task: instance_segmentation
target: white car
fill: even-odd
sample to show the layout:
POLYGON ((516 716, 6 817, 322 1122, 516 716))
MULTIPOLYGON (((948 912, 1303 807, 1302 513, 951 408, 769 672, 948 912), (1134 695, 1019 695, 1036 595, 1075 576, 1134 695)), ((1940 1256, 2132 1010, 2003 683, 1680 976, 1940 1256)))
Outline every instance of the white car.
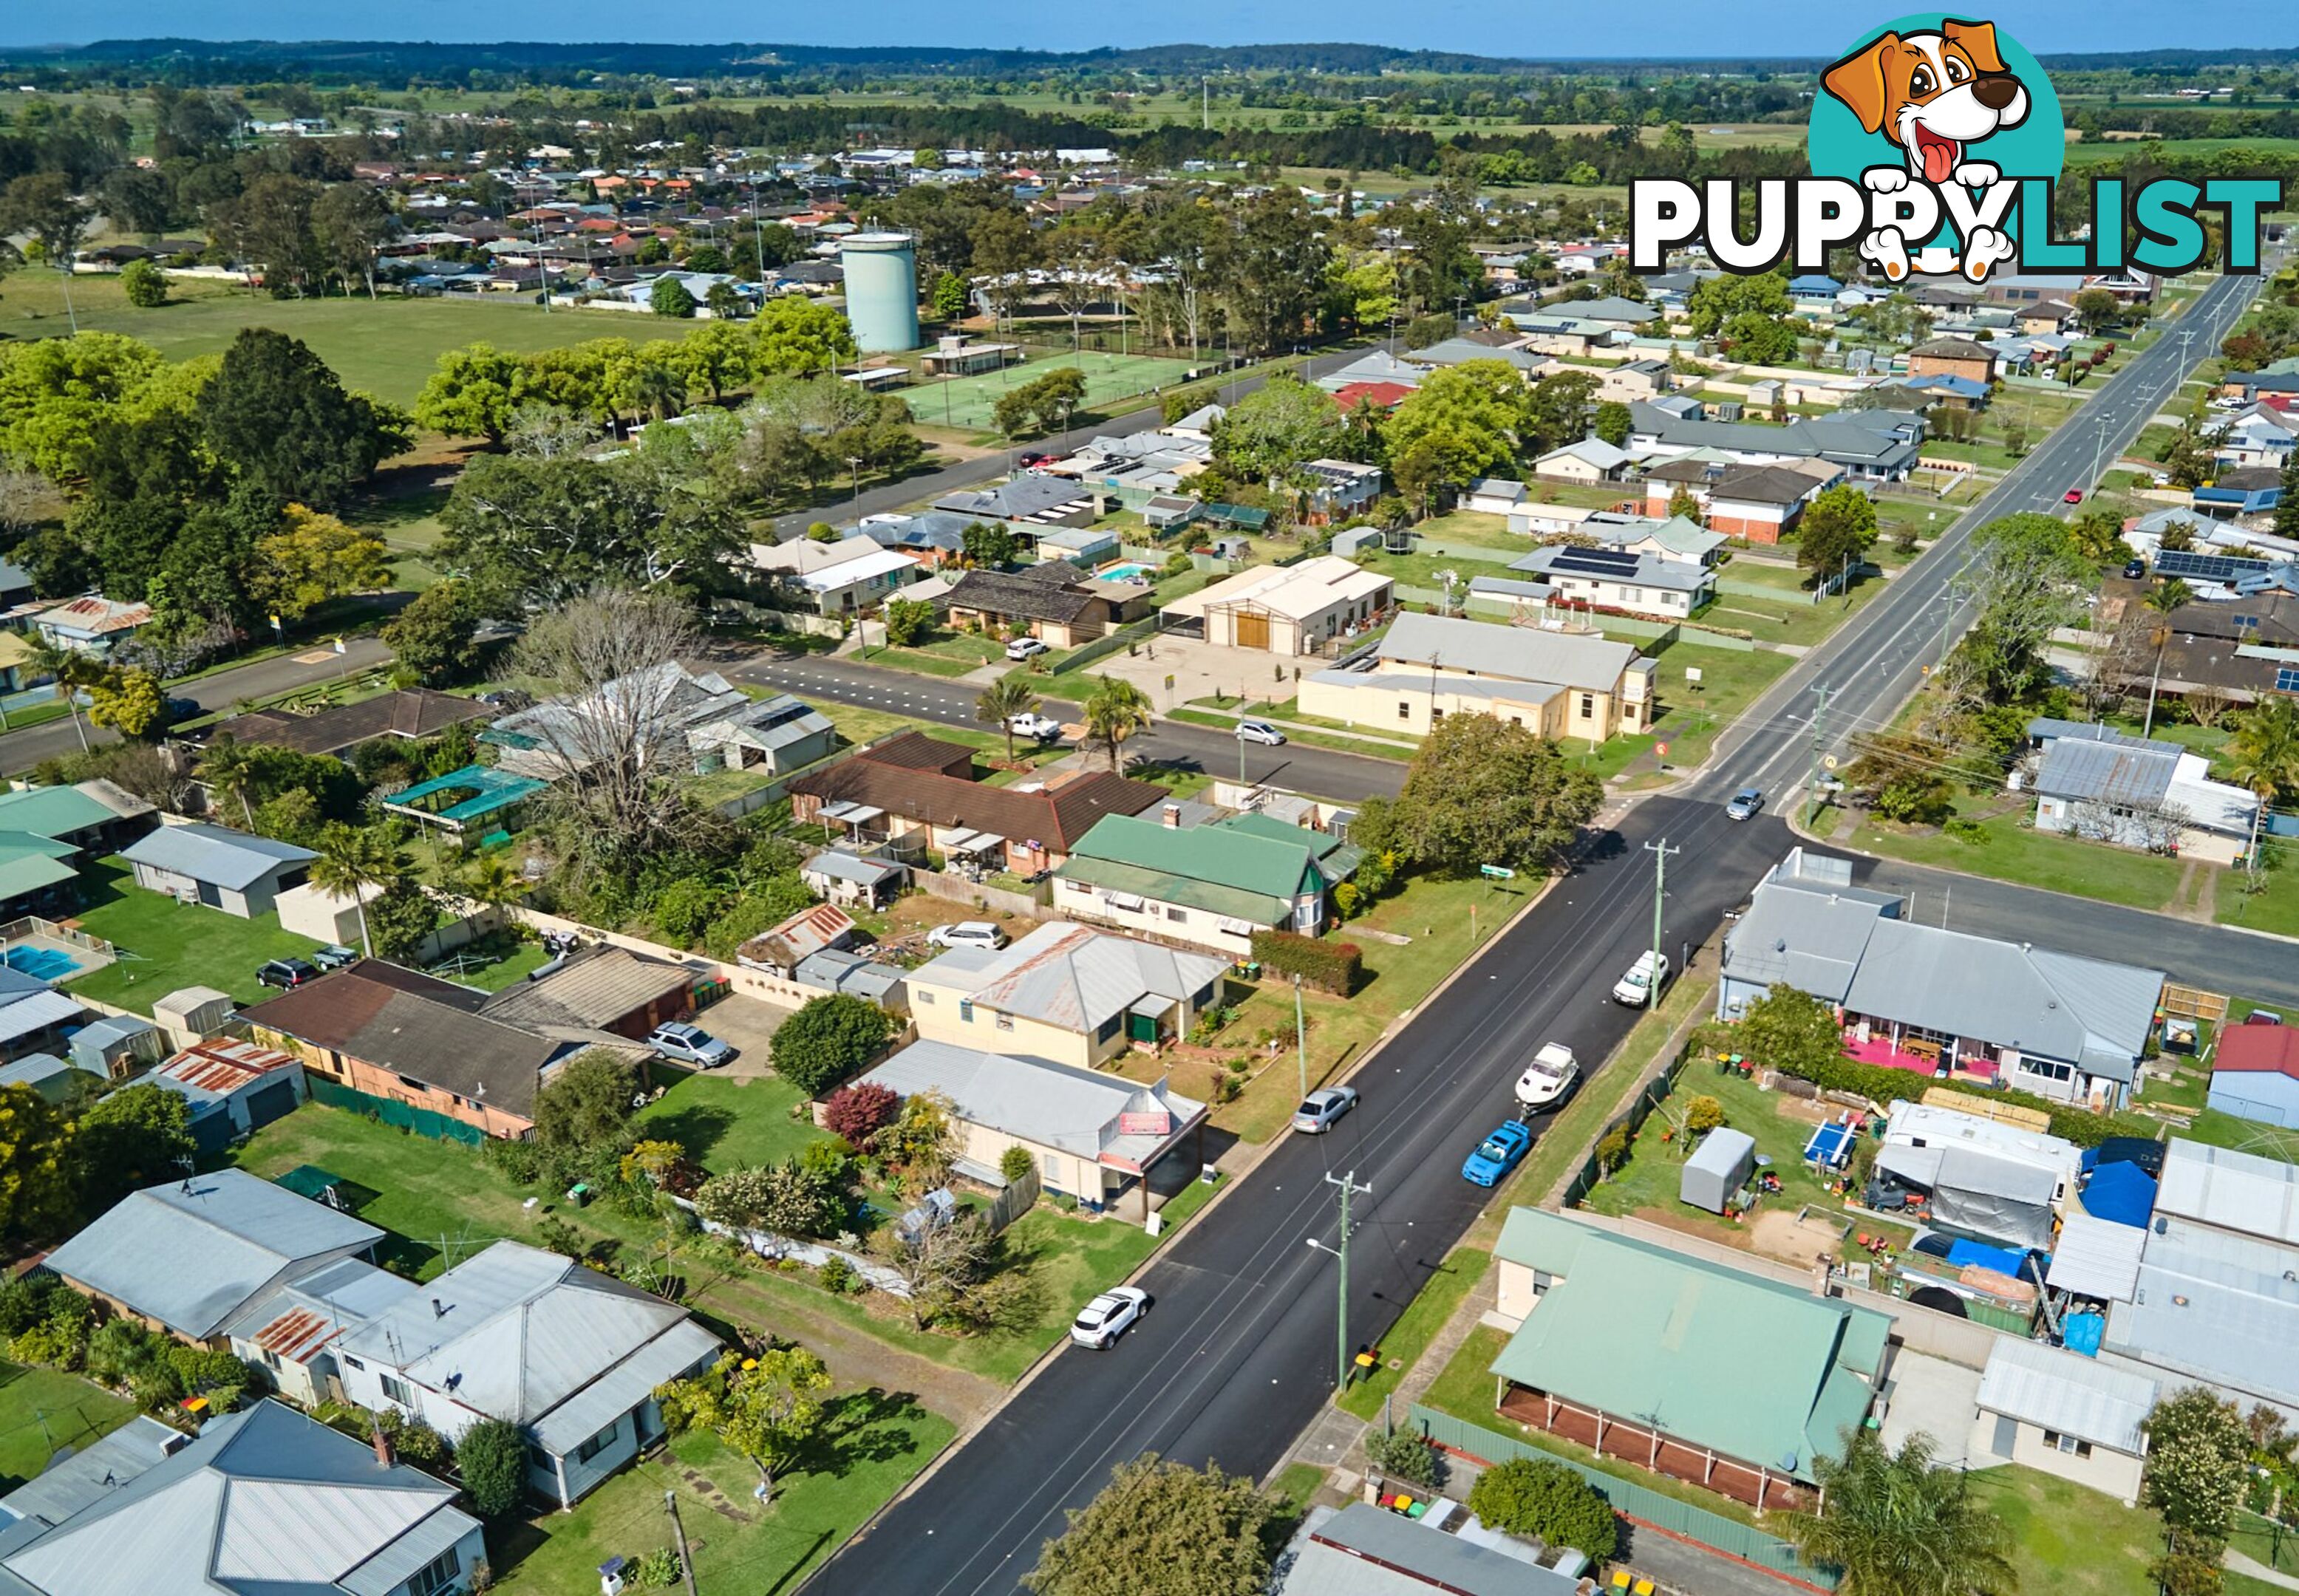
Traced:
POLYGON ((665 1057, 688 1063, 705 1070, 720 1066, 735 1056, 732 1046, 692 1023, 672 1022, 658 1026, 649 1036, 648 1044, 665 1057))
POLYGON ((1341 1087, 1321 1088, 1311 1092, 1300 1104, 1291 1122, 1293 1131, 1307 1134, 1322 1134, 1357 1105, 1359 1094, 1352 1087, 1341 1087))
POLYGON ((936 926, 928 932, 927 940, 930 945, 946 948, 965 947, 979 947, 995 950, 1003 948, 1008 941, 1004 932, 992 923, 984 922, 967 922, 936 926))
POLYGON ((1568 1094, 1579 1077, 1577 1060, 1570 1048, 1560 1043, 1544 1043, 1515 1084, 1515 1094, 1521 1109, 1536 1112, 1554 1106, 1568 1094))
POLYGON ((1287 740, 1286 734, 1266 721, 1248 719, 1238 722, 1234 733, 1239 740, 1273 747, 1284 745, 1287 740))
POLYGON ((1639 955, 1635 963, 1615 984, 1611 994, 1616 1002, 1631 1006, 1647 1007, 1656 990, 1666 984, 1671 964, 1664 955, 1648 950, 1639 955))
POLYGON ((1094 1298, 1082 1310, 1070 1328, 1070 1339, 1077 1344, 1097 1350, 1106 1350, 1148 1312, 1152 1302, 1149 1294, 1138 1287, 1120 1286, 1094 1298))
POLYGON ((1025 661, 1037 655, 1050 651, 1048 645, 1037 638, 1024 636, 1008 641, 1005 649, 1006 657, 1012 661, 1025 661))
POLYGON ((1011 717, 1008 724, 1008 729, 1016 735, 1044 742, 1050 742, 1058 739, 1062 732, 1061 723, 1041 714, 1028 713, 1011 717))

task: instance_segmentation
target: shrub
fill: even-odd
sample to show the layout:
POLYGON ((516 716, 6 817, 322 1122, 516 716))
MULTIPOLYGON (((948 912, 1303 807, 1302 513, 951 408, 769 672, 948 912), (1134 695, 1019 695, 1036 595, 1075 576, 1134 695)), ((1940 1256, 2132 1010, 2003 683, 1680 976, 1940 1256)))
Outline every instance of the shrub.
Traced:
POLYGON ((1980 823, 1958 817, 1950 819, 1945 823, 1942 829, 1945 835, 1970 845, 1985 846, 1991 840, 1992 835, 1980 823))
POLYGON ((1468 1507, 1485 1524, 1506 1533, 1535 1535, 1552 1547, 1569 1546, 1600 1562, 1612 1555, 1618 1542, 1617 1522, 1606 1500, 1578 1473, 1561 1462, 1516 1459, 1486 1469, 1472 1489, 1468 1507))
POLYGON ((1441 1454, 1421 1435, 1399 1429, 1386 1435, 1368 1435, 1367 1451, 1370 1461, 1387 1477, 1432 1488, 1439 1485, 1442 1462, 1441 1454))
POLYGON ((1594 1154, 1600 1171, 1608 1174, 1616 1170, 1625 1162, 1630 1148, 1629 1132, 1624 1125, 1616 1124, 1606 1130, 1596 1144, 1594 1154))
POLYGON ((818 1281, 822 1287, 834 1294, 850 1294, 861 1290, 863 1284, 862 1278, 844 1256, 833 1253, 820 1265, 818 1271, 818 1281))
POLYGON ((505 1420, 488 1418, 465 1432, 455 1450, 456 1463, 464 1486, 481 1517, 498 1518, 518 1507, 525 1491, 526 1446, 518 1426, 505 1420))
POLYGON ((825 1126, 859 1150, 868 1150, 879 1130, 892 1121, 900 1109, 900 1096, 884 1086, 866 1082, 839 1088, 826 1101, 825 1126))
POLYGON ((853 995, 828 994, 807 1003, 776 1031, 769 1046, 775 1071, 811 1096, 818 1096, 869 1062, 892 1036, 893 1021, 882 1008, 853 995))
POLYGON ((122 287, 128 302, 136 308, 157 308, 167 302, 168 283, 164 272, 149 259, 139 259, 129 262, 121 274, 122 287))
POLYGON ((634 1560, 628 1567, 627 1583, 640 1589, 668 1589, 679 1583, 683 1574, 681 1560, 675 1550, 666 1547, 656 1549, 634 1560))
POLYGON ((1345 997, 1356 988, 1363 978, 1363 951, 1353 943, 1327 942, 1295 932, 1273 930, 1257 930, 1251 939, 1252 958, 1266 968, 1282 975, 1299 975, 1306 985, 1345 997))
POLYGON ((1017 1145, 1010 1146, 1000 1155, 1000 1172, 1009 1184, 1017 1184, 1029 1178, 1034 1168, 1034 1162, 1028 1149, 1017 1145))
POLYGON ((534 1238, 536 1245, 544 1249, 572 1258, 581 1258, 587 1245, 581 1232, 555 1215, 546 1215, 536 1224, 534 1238))
POLYGON ((406 1416, 395 1409, 386 1409, 378 1418, 384 1435, 401 1460, 419 1468, 436 1471, 444 1468, 450 1460, 451 1448, 444 1437, 425 1421, 406 1416))
POLYGON ((1726 1118, 1722 1104, 1714 1096, 1701 1095, 1693 1097, 1687 1105, 1686 1129, 1695 1136, 1700 1136, 1723 1126, 1726 1118))

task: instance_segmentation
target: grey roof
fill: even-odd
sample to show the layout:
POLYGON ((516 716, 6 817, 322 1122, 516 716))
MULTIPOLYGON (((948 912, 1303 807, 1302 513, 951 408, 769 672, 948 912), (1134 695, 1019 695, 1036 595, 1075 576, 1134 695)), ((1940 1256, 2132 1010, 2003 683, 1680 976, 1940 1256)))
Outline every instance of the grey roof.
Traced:
POLYGON ((1562 445, 1540 457, 1534 463, 1536 467, 1550 459, 1567 457, 1577 459, 1602 471, 1614 470, 1643 458, 1645 451, 1624 449, 1592 436, 1562 445))
POLYGON ((2251 1154, 2176 1137, 2168 1145, 2154 1211, 2226 1230, 2299 1246, 2299 1167, 2251 1154))
POLYGON ((859 533, 884 547, 901 549, 931 548, 953 552, 962 548, 964 529, 972 523, 968 517, 947 511, 929 510, 892 520, 873 520, 859 526, 859 533))
POLYGON ((1610 690, 1636 653, 1634 646, 1591 635, 1538 632, 1469 620, 1409 613, 1399 616, 1377 646, 1377 657, 1387 664, 1429 666, 1433 657, 1439 666, 1513 681, 1610 690))
POLYGON ((1876 924, 1888 914, 1897 914, 1897 898, 1860 889, 1808 886, 1796 881, 1767 881, 1756 888, 1747 913, 1727 930, 1721 969, 1727 980, 1767 987, 1780 981, 1831 1004, 1844 1003, 1876 924))
POLYGON ((901 1050, 863 1079, 906 1096, 937 1090, 951 1098, 957 1115, 967 1121, 1095 1162, 1108 1154, 1138 1162, 1166 1138, 1141 1134, 1120 1135, 1120 1114, 1166 1110, 1177 1132, 1204 1114, 1204 1105, 1171 1091, 1163 1081, 1147 1087, 1033 1057, 1000 1055, 931 1041, 920 1041, 901 1050))
POLYGON ((1706 566, 1640 552, 1629 557, 1615 553, 1605 557, 1607 566, 1625 558, 1634 559, 1634 566, 1600 569, 1586 550, 1571 544, 1551 544, 1510 562, 1508 568, 1543 577, 1572 576, 1692 593, 1708 587, 1714 578, 1706 566))
POLYGON ((901 866, 874 859, 865 859, 842 851, 826 850, 807 859, 801 867, 801 874, 813 874, 866 886, 875 885, 891 878, 901 878, 901 866))
POLYGON ((188 1435, 141 1413, 126 1425, 50 1465, 44 1472, 0 1500, 0 1510, 54 1527, 160 1463, 175 1449, 190 1442, 188 1435))
POLYGON ((2079 739, 2112 746, 2179 751, 2180 745, 2163 740, 2144 739, 2120 732, 2102 724, 2080 722, 2046 716, 2036 716, 2026 724, 2025 733, 2033 743, 2046 744, 2060 739, 2079 739))
POLYGON ((162 826, 120 851, 124 859, 239 891, 287 865, 309 863, 318 856, 312 850, 203 822, 162 826))
POLYGON ((883 1005, 889 995, 905 985, 909 972, 899 966, 873 962, 862 955, 841 949, 825 948, 803 957, 793 969, 792 977, 798 984, 824 991, 848 993, 883 1005))
POLYGON ((2179 750, 2059 736, 2047 743, 2035 782, 2035 791, 2046 797, 2136 806, 2159 805, 2166 799, 2179 765, 2179 750))
MULTIPOLYGON (((1567 688, 1554 682, 1522 682, 1508 678, 1440 677, 1440 690, 1448 696, 1523 705, 1546 703, 1567 688)), ((1333 684, 1407 694, 1429 692, 1430 680, 1425 667, 1418 673, 1407 669, 1382 671, 1324 670, 1315 674, 1312 679, 1333 684)), ((1526 583, 1529 589, 1541 585, 1526 583)))
POLYGON ((834 731, 834 724, 826 715, 790 694, 777 694, 750 703, 688 732, 690 747, 704 748, 732 741, 766 751, 778 750, 834 731))
POLYGON ((2096 1359, 2029 1341, 1998 1336, 1993 1343, 1979 1391, 1978 1405, 1983 1411, 2002 1414, 2097 1445, 2137 1456, 2146 1451, 2142 1425, 2154 1406, 2160 1388, 2157 1381, 2099 1363, 2096 1359))
POLYGON ((256 1301, 222 1330, 226 1336, 257 1344, 294 1361, 307 1362, 348 1328, 379 1314, 418 1288, 415 1282, 355 1257, 342 1259, 305 1274, 256 1301))
POLYGON ((569 1426, 589 1421, 600 1402, 585 1394, 629 1365, 654 1371, 667 1354, 654 1344, 668 1339, 669 1353, 685 1353, 685 1361, 655 1376, 637 1396, 709 1355, 718 1344, 678 1307, 559 1255, 510 1241, 500 1241, 345 1335, 343 1352, 390 1369, 472 1409, 527 1428, 554 1451, 577 1445, 632 1402, 570 1435, 569 1426))
POLYGON ((1472 578, 1468 589, 1471 595, 1487 594, 1503 597, 1545 601, 1555 597, 1556 590, 1548 583, 1479 575, 1472 578))
POLYGON ((1498 360, 1524 372, 1541 371, 1552 364, 1548 357, 1521 349, 1488 346, 1462 337, 1443 340, 1424 349, 1407 351, 1405 360, 1424 366, 1450 367, 1472 360, 1498 360))
POLYGON ((1316 385, 1332 393, 1358 383, 1392 383, 1415 387, 1428 376, 1424 370, 1380 349, 1374 349, 1340 368, 1316 379, 1316 385))
POLYGON ((1208 989, 1228 966, 1228 959, 1175 949, 1058 921, 1042 925, 1002 950, 955 949, 912 973, 911 985, 954 988, 969 992, 976 1005, 1071 1031, 1090 1031, 1149 997, 1177 1002, 1208 989))
POLYGON ((2145 1046, 2166 975, 2160 971, 2081 957, 1888 918, 1877 922, 1844 1002, 1853 1011, 2076 1063, 2094 1074, 2128 1082, 2145 1046))
POLYGON ((2054 1245, 2046 1277, 2047 1286, 2106 1302, 2130 1300, 2148 1233, 2144 1228, 2092 1216, 2071 1203, 2063 1217, 2062 1231, 2054 1245))
POLYGON ((132 1193, 46 1258, 46 1267, 197 1340, 214 1336, 256 1295, 282 1280, 372 1245, 384 1231, 234 1168, 132 1193))
POLYGON ((63 992, 50 989, 43 983, 38 990, 27 992, 0 1005, 0 1043, 9 1042, 52 1026, 70 1021, 86 1012, 84 1005, 63 992))
POLYGON ((479 1010, 486 1018, 546 1034, 559 1028, 607 1030, 668 996, 689 992, 698 977, 696 969, 643 955, 616 946, 598 946, 567 955, 549 974, 514 983, 486 997, 479 1010))
POLYGON ((1675 415, 1663 401, 1639 401, 1631 402, 1633 431, 1681 450, 1706 447, 1792 458, 1818 458, 1838 463, 1863 465, 1884 470, 1897 470, 1913 462, 1919 450, 1912 442, 1856 425, 1822 418, 1801 418, 1780 426, 1757 423, 1714 421, 1675 415))
POLYGON ((72 1596, 381 1596, 407 1576, 380 1584, 381 1575, 420 1552, 425 1562, 478 1531, 477 1522, 452 1507, 453 1489, 410 1467, 380 1463, 368 1443, 329 1428, 272 1400, 212 1421, 198 1438, 50 1528, 14 1526, 0 1563, 16 1590, 72 1596))
POLYGON ((934 509, 965 516, 1024 521, 1091 495, 1074 481, 1036 474, 1025 474, 990 489, 957 492, 934 501, 934 509))
POLYGON ((1581 318, 1620 323, 1640 324, 1658 318, 1663 312, 1651 305, 1616 295, 1608 295, 1595 299, 1565 302, 1560 308, 1581 318))
POLYGON ((62 1076, 90 1074, 50 1053, 32 1053, 0 1067, 0 1087, 23 1085, 38 1088, 43 1083, 62 1076))
POLYGON ((1437 1529, 1366 1502, 1354 1502, 1314 1526, 1277 1590, 1277 1596, 1422 1596, 1441 1591, 1456 1596, 1572 1596, 1579 1581, 1533 1561, 1529 1545, 1521 1556, 1437 1529))
POLYGON ((2111 1303, 2104 1349, 2186 1375, 2271 1398, 2286 1406, 2299 1402, 2299 1367, 2291 1353, 2299 1344, 2299 1248, 2210 1229, 2159 1213, 2150 1230, 2131 1299, 2111 1303))

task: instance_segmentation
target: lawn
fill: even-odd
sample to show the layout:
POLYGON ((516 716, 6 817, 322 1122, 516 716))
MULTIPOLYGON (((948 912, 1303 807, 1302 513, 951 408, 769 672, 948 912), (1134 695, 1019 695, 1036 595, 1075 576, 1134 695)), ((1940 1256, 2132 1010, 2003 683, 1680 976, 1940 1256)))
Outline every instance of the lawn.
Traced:
POLYGON ((2175 897, 2184 865, 2180 861, 2040 831, 2024 824, 2025 806, 1980 821, 1986 842, 1968 842, 1931 829, 1911 829, 1866 816, 1846 841, 1855 849, 2153 911, 2160 909, 2175 897))
POLYGON ((741 1079, 718 1074, 693 1073, 680 1079, 638 1117, 642 1135, 678 1142, 693 1159, 712 1172, 776 1163, 798 1154, 806 1145, 826 1136, 808 1120, 793 1120, 791 1111, 805 1101, 804 1093, 776 1075, 741 1079))
POLYGON ((66 1448, 80 1449, 121 1426, 136 1414, 135 1404, 102 1390, 78 1376, 54 1369, 0 1362, 0 1493, 10 1492, 43 1472, 54 1454, 66 1448))
POLYGON ((2268 865, 2262 877, 2262 889, 2255 893, 2245 890, 2246 876, 2239 870, 2229 870, 2222 876, 2215 899, 2215 917, 2220 923, 2237 925, 2290 937, 2299 937, 2299 876, 2288 844, 2275 840, 2262 849, 2262 858, 2268 865))
POLYGON ((75 918, 79 930, 113 943, 121 955, 117 962, 66 983, 72 994, 149 1013, 152 1001, 187 986, 205 985, 228 992, 244 1005, 254 1003, 268 993, 255 980, 256 972, 268 959, 310 955, 314 946, 310 939, 283 930, 270 914, 250 921, 199 905, 188 905, 133 885, 130 867, 115 855, 86 864, 79 872, 83 907, 75 918))
POLYGON ((997 400, 1009 391, 1057 369, 1074 367, 1086 377, 1086 393, 1076 418, 1083 421, 1088 412, 1108 411, 1113 401, 1127 399, 1176 382, 1191 367, 1187 360, 1091 351, 1074 353, 1066 350, 1037 351, 1031 361, 978 376, 925 381, 898 391, 921 421, 982 432, 992 429, 992 411, 997 400))
POLYGON ((2299 1163, 2299 1130, 2273 1127, 2206 1107, 2194 1117, 2180 1134, 2187 1139, 2237 1151, 2248 1152, 2282 1162, 2299 1163))
MULTIPOLYGON (((261 326, 302 339, 337 373, 346 386, 404 406, 411 404, 441 353, 481 340, 508 352, 525 353, 602 337, 648 338, 664 330, 645 317, 559 308, 549 312, 516 296, 475 302, 460 297, 274 300, 262 292, 186 278, 171 282, 171 303, 151 310, 129 307, 117 277, 76 277, 71 293, 80 329, 120 333, 150 343, 172 361, 222 351, 242 329, 261 326)), ((68 335, 58 274, 28 270, 12 275, 0 309, 0 333, 22 339, 68 335)))
POLYGON ((430 972, 458 983, 492 993, 522 980, 549 960, 549 955, 537 940, 515 938, 499 931, 457 950, 450 958, 433 967, 430 972))
MULTIPOLYGON (((1732 650, 1682 641, 1658 652, 1655 683, 1659 710, 1651 733, 1614 739, 1594 755, 1589 763, 1602 773, 1609 773, 1658 743, 1667 743, 1666 763, 1673 769, 1692 769, 1706 762, 1718 733, 1735 720, 1796 661, 1791 656, 1776 652, 1732 650), (1684 674, 1688 668, 1698 668, 1702 678, 1696 685, 1684 674)), ((1569 740, 1560 746, 1573 749, 1569 740)))
POLYGON ((2016 1466, 2004 1466, 1967 1475, 1971 1491, 2013 1534, 2012 1556, 2021 1591, 2061 1596, 2155 1596, 2156 1585, 2145 1566, 2162 1551, 2162 1525, 2154 1512, 2125 1508, 2109 1497, 2054 1476, 2016 1466))
POLYGON ((1367 1379, 1356 1383, 1338 1401, 1340 1407, 1360 1418, 1373 1420, 1381 1411, 1383 1399, 1393 1393, 1400 1381, 1483 1276, 1490 1262, 1490 1253, 1478 1248, 1462 1247, 1449 1253, 1380 1341, 1381 1367, 1367 1379))
POLYGON ((554 1596, 593 1587, 598 1566, 618 1555, 632 1559, 676 1543, 665 1510, 665 1493, 675 1491, 699 1590, 788 1592, 925 1466, 955 1435, 954 1426, 903 1394, 870 1391, 838 1396, 827 1403, 823 1432, 801 1468, 779 1476, 775 1502, 763 1508, 751 1495, 759 1477, 751 1465, 708 1435, 690 1434, 671 1443, 665 1456, 638 1464, 615 1476, 569 1512, 547 1514, 491 1539, 495 1590, 554 1596))

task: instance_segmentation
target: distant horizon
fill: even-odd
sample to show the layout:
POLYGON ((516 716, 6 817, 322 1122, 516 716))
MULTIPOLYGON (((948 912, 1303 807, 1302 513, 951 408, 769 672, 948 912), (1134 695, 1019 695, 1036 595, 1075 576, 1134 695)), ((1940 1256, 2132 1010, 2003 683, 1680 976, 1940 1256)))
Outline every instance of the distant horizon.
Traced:
MULTIPOLYGON (((1108 13, 1074 13, 1010 0, 982 9, 975 40, 922 42, 904 35, 953 28, 947 9, 918 0, 891 0, 862 19, 849 12, 778 19, 777 38, 738 39, 656 17, 664 32, 632 39, 627 11, 591 0, 562 4, 544 31, 504 37, 501 14, 442 0, 413 0, 400 8, 401 29, 345 33, 339 8, 311 0, 195 0, 170 13, 162 28, 141 0, 86 0, 72 9, 86 24, 71 40, 34 37, 54 21, 46 8, 17 5, 0 16, 0 48, 64 51, 122 41, 174 37, 214 45, 261 43, 285 46, 354 44, 639 45, 1017 51, 1073 55, 1096 50, 1344 44, 1539 62, 1697 62, 1732 59, 1828 60, 1862 29, 1907 13, 1898 3, 1859 8, 1816 30, 1811 8, 1780 0, 1746 0, 1723 17, 1713 0, 1647 0, 1632 25, 1587 12, 1509 22, 1458 0, 1438 0, 1401 17, 1395 7, 1344 0, 1314 8, 1181 0, 1151 17, 1112 26, 1108 13)), ((2148 0, 2021 0, 1957 10, 1994 21, 2038 54, 2118 54, 2155 51, 2299 50, 2299 33, 2287 0, 2235 0, 2174 10, 2148 0)))

